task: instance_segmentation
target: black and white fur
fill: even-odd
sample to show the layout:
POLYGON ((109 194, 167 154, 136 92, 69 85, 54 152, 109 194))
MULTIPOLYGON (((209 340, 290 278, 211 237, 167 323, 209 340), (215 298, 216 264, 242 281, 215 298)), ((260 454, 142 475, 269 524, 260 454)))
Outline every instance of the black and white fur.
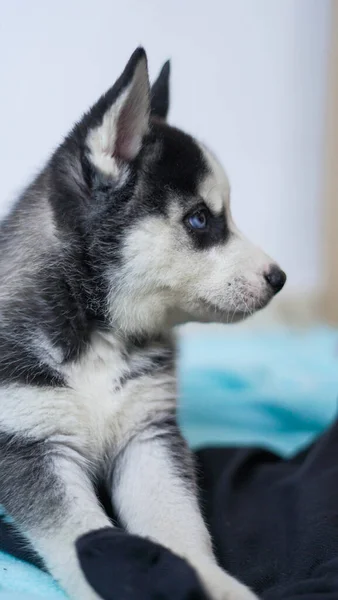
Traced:
POLYGON ((91 600, 96 597, 80 572, 75 553, 75 540, 90 530, 112 526, 95 494, 97 482, 104 481, 122 523, 128 531, 152 538, 191 562, 212 600, 250 600, 254 595, 217 566, 196 499, 192 459, 176 424, 176 400, 175 351, 168 330, 188 314, 195 319, 229 321, 242 318, 267 304, 286 278, 263 252, 254 247, 237 229, 230 215, 228 180, 216 158, 192 137, 167 125, 169 64, 165 65, 157 82, 150 91, 145 51, 136 49, 120 78, 73 129, 17 203, 0 228, 0 445, 0 501, 56 578, 73 599, 91 600), (191 227, 189 216, 202 213, 207 216, 207 227, 202 232, 191 227))

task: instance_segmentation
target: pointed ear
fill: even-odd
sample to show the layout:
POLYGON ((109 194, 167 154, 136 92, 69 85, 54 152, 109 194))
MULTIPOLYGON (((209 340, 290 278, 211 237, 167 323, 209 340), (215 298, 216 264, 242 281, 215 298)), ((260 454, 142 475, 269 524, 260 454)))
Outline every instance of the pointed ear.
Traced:
POLYGON ((129 162, 136 158, 142 146, 142 139, 148 128, 150 109, 150 93, 146 54, 142 48, 138 48, 131 57, 122 74, 113 87, 104 95, 84 118, 83 122, 86 132, 85 144, 87 148, 89 161, 98 169, 107 175, 118 177, 122 163, 129 162))
POLYGON ((169 108, 170 93, 169 92, 170 66, 170 61, 168 60, 163 66, 160 73, 158 77, 152 86, 151 91, 151 116, 162 119, 162 120, 166 120, 168 114, 169 108))

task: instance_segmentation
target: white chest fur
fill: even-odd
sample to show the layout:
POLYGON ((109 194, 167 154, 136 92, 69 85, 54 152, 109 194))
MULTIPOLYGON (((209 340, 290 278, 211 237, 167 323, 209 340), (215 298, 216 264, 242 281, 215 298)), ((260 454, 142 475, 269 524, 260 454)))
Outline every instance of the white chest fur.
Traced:
POLYGON ((146 350, 139 350, 128 356, 123 346, 115 340, 97 334, 91 339, 91 344, 80 360, 58 368, 67 381, 67 387, 39 388, 24 386, 14 386, 0 391, 2 410, 0 418, 0 426, 3 430, 16 432, 68 446, 90 461, 99 460, 108 452, 118 451, 132 436, 150 426, 153 420, 175 406, 176 396, 176 383, 173 369, 165 367, 158 362, 159 351, 165 357, 167 348, 151 347, 146 350))

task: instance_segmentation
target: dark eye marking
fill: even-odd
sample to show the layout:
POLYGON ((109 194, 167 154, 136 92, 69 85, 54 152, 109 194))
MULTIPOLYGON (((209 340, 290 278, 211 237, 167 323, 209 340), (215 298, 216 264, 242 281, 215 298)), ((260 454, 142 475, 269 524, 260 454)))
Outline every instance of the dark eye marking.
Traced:
POLYGON ((193 241, 194 245, 196 249, 206 249, 214 245, 223 244, 225 243, 229 234, 225 213, 223 212, 217 215, 213 214, 203 202, 193 208, 184 218, 183 222, 189 235, 193 241))

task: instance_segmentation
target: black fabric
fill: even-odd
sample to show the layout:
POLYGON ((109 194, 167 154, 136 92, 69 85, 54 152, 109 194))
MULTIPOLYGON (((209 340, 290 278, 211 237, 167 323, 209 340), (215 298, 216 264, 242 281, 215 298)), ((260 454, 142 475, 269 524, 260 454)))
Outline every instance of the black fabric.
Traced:
MULTIPOLYGON (((215 543, 215 548, 221 565, 255 590, 262 600, 338 600, 338 421, 314 445, 290 460, 284 460, 272 453, 257 449, 216 448, 200 450, 196 454, 201 490, 201 505, 215 543)), ((178 598, 182 600, 202 600, 203 594, 190 567, 166 550, 148 541, 116 531, 105 530, 85 536, 78 544, 80 561, 89 581, 98 588, 104 599, 122 600, 127 578, 131 583, 128 599, 178 598)), ((7 527, 5 537, 0 526, 1 548, 17 553, 7 527)))
POLYGON ((159 545, 142 538, 125 533, 119 529, 112 529, 108 528, 92 532, 81 538, 77 543, 77 550, 81 566, 89 583, 104 600, 166 600, 208 600, 193 569, 184 561, 159 545))
POLYGON ((203 508, 214 540, 220 564, 255 590, 258 595, 265 600, 338 600, 338 421, 333 427, 306 451, 287 461, 280 458, 272 453, 256 449, 206 449, 197 453, 201 483, 203 508))

